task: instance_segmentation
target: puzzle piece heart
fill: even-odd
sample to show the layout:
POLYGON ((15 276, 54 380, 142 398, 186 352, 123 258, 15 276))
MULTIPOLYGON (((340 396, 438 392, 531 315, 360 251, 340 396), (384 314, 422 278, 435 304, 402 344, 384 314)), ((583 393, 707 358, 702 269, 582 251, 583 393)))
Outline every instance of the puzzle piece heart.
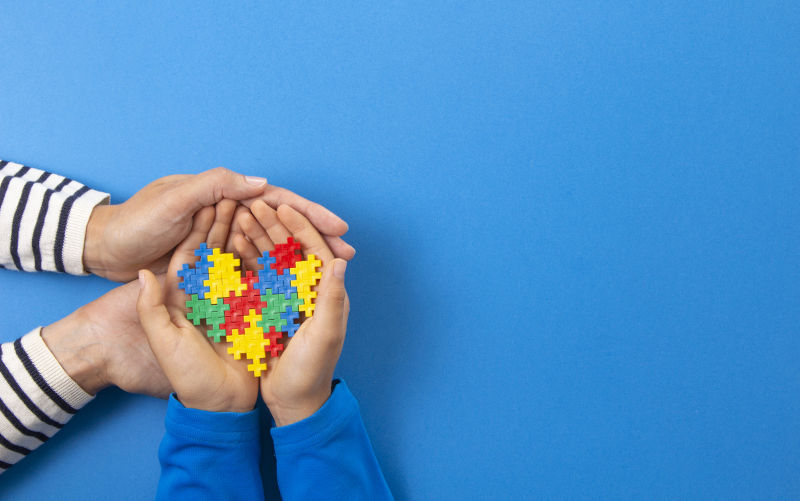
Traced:
POLYGON ((187 317, 195 326, 204 321, 209 328, 208 336, 216 342, 226 341, 232 344, 227 351, 238 360, 244 355, 251 363, 246 367, 257 377, 267 369, 266 358, 268 352, 273 357, 279 356, 284 347, 283 341, 294 336, 302 320, 313 316, 316 294, 312 289, 321 278, 321 262, 312 253, 303 260, 300 245, 290 237, 285 244, 277 244, 274 251, 266 252, 256 261, 264 267, 255 276, 250 270, 243 276, 239 270, 240 260, 230 253, 222 253, 219 248, 210 249, 204 242, 194 253, 201 258, 192 266, 185 263, 177 275, 182 279, 177 286, 191 296, 186 302, 187 317))

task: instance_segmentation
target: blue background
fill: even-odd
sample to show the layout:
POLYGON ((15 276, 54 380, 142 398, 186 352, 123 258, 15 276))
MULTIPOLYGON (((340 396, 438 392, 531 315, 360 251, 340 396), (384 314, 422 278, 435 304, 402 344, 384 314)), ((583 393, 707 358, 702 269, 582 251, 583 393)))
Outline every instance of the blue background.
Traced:
MULTIPOLYGON (((659 2, 339 2, 284 5, 259 1, 223 7, 206 2, 63 3, 3 2, 0 14, 0 157, 59 172, 106 191, 119 203, 155 177, 224 165, 292 189, 335 210, 351 224, 348 239, 359 251, 347 274, 353 313, 339 370, 361 402, 364 418, 389 484, 398 499, 653 498, 800 498, 800 301, 798 257, 800 246, 800 10, 796 2, 668 1, 659 2)), ((0 479, 1 499, 139 499, 152 497, 158 477, 156 451, 163 429, 164 402, 107 389, 62 432, 0 479)), ((55 320, 114 286, 101 279, 2 272, 0 330, 5 341, 55 320)))

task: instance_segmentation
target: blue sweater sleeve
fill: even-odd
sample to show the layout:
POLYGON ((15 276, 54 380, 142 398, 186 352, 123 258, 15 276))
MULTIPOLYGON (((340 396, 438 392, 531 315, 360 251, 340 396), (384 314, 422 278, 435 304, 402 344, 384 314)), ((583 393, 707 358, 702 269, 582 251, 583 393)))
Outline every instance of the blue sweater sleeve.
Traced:
POLYGON ((162 469, 156 499, 173 501, 186 500, 239 500, 256 501, 264 499, 259 465, 260 451, 258 414, 256 410, 245 413, 225 412, 221 413, 198 410, 184 407, 173 395, 169 399, 165 423, 166 433, 160 445, 158 454, 162 469))
POLYGON ((378 500, 393 499, 376 458, 364 426, 357 401, 343 382, 339 382, 334 388, 331 397, 315 414, 299 422, 287 426, 271 428, 276 458, 278 483, 282 498, 286 501, 322 499, 327 500, 378 500))

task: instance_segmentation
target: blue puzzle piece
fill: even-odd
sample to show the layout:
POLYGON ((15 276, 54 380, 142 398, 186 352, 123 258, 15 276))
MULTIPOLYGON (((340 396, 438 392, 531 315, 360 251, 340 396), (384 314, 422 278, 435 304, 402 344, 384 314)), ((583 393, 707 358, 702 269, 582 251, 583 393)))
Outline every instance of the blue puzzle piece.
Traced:
POLYGON ((277 275, 273 273, 274 274, 268 274, 264 273, 263 275, 259 271, 259 281, 253 285, 260 291, 258 292, 262 295, 267 294, 267 290, 273 290, 278 286, 277 281, 277 275))
POLYGON ((258 271, 258 281, 254 285, 259 291, 261 295, 266 294, 266 290, 270 289, 274 291, 277 286, 277 280, 278 276, 276 270, 270 268, 270 265, 276 263, 276 258, 269 256, 268 252, 265 252, 262 257, 257 259, 257 263, 263 265, 263 269, 258 271))
POLYGON ((201 257, 202 260, 204 257, 207 262, 207 257, 213 254, 213 249, 208 248, 206 244, 207 243, 201 243, 199 247, 199 248, 194 251, 194 254, 201 257))
POLYGON ((293 336, 300 326, 293 321, 299 318, 299 313, 292 310, 292 306, 286 306, 286 310, 285 313, 281 313, 281 318, 287 321, 285 329, 289 337, 294 337, 293 336))
POLYGON ((183 264, 182 269, 178 271, 178 276, 182 277, 183 281, 178 284, 178 287, 184 290, 188 294, 198 294, 201 299, 205 299, 205 293, 211 292, 209 288, 202 283, 209 277, 196 268, 192 268, 187 264, 183 264))
MULTIPOLYGON (((213 249, 209 249, 205 243, 201 243, 199 248, 194 251, 195 256, 200 256, 200 258, 196 264, 196 267, 200 273, 208 276, 209 270, 214 264, 207 258, 213 254, 213 249)), ((206 280, 209 277, 205 277, 206 280)))
POLYGON ((187 284, 191 285, 190 278, 193 274, 193 271, 188 264, 183 264, 182 269, 177 272, 178 276, 184 279, 177 285, 181 289, 186 290, 187 284))
POLYGON ((264 252, 261 258, 257 258, 257 263, 264 265, 264 270, 270 270, 274 272, 276 270, 271 270, 271 265, 277 262, 275 257, 269 256, 269 252, 264 252))
POLYGON ((272 289, 273 293, 284 295, 286 299, 290 299, 292 293, 297 293, 297 289, 291 285, 291 282, 297 279, 295 275, 290 274, 290 270, 288 268, 283 270, 283 274, 277 276, 275 285, 272 289))

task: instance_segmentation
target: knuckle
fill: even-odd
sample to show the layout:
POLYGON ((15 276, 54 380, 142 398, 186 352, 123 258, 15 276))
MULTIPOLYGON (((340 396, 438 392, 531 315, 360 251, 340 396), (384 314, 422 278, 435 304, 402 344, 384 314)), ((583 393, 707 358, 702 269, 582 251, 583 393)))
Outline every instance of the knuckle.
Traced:
POLYGON ((226 181, 233 172, 228 169, 222 166, 218 166, 208 170, 204 172, 199 175, 202 180, 203 178, 205 182, 210 182, 219 185, 226 182, 226 181))
POLYGON ((210 170, 209 172, 212 176, 221 178, 227 176, 231 171, 225 167, 221 166, 219 166, 210 170))
POLYGON ((339 308, 343 308, 346 302, 347 296, 345 289, 342 287, 332 287, 328 292, 328 297, 331 304, 339 308))

